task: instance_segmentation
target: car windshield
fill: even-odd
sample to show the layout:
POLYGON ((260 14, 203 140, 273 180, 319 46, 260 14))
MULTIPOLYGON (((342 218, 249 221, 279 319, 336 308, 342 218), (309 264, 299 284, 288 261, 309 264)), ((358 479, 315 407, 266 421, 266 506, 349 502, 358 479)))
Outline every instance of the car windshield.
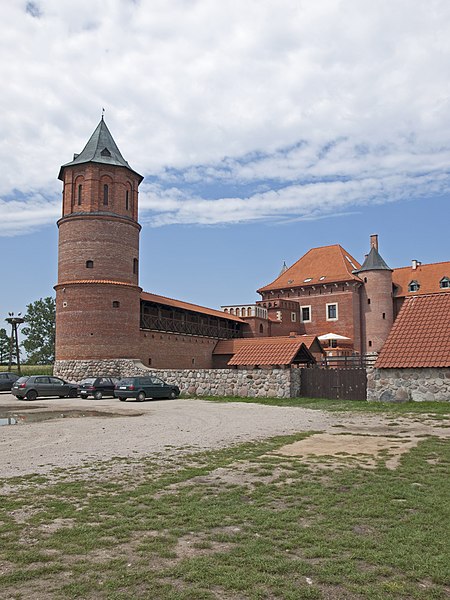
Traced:
POLYGON ((80 383, 80 385, 87 384, 94 384, 96 380, 96 378, 85 378, 87 379, 83 379, 80 383))

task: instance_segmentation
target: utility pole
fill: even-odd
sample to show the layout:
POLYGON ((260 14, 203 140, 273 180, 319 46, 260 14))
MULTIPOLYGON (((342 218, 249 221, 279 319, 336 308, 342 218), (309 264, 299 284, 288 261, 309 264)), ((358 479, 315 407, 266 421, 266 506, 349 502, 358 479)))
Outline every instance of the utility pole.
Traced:
POLYGON ((20 317, 21 313, 18 313, 18 316, 14 316, 14 313, 9 313, 9 318, 5 319, 11 326, 10 346, 9 355, 9 363, 8 370, 11 371, 13 355, 15 352, 18 373, 21 374, 20 359, 19 347, 18 338, 18 327, 24 322, 24 318, 20 317))

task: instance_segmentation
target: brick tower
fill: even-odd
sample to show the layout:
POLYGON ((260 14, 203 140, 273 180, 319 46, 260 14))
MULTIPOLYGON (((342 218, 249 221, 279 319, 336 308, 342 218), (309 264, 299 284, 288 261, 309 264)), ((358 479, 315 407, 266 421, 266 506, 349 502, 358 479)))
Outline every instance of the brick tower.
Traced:
POLYGON ((380 255, 378 251, 378 235, 372 235, 370 239, 371 249, 360 269, 354 271, 363 281, 361 293, 362 352, 368 354, 379 353, 388 336, 393 324, 393 300, 392 271, 380 255))
POLYGON ((74 159, 60 168, 59 178, 63 183, 63 202, 62 217, 59 222, 58 282, 56 286, 56 358, 55 371, 62 375, 74 376, 73 366, 67 369, 67 362, 83 361, 85 374, 90 361, 95 361, 98 370, 98 360, 134 358, 138 355, 137 348, 140 320, 140 288, 138 283, 139 243, 140 226, 138 222, 138 189, 143 177, 133 170, 123 158, 102 117, 100 122, 81 153, 74 155, 74 159))

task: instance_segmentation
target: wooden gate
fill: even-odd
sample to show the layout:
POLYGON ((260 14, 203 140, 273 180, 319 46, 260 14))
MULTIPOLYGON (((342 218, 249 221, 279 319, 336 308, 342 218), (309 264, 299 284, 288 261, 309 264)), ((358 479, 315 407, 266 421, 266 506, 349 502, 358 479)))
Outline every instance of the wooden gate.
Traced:
POLYGON ((301 376, 300 392, 302 397, 354 400, 366 400, 367 396, 367 381, 366 370, 363 368, 343 368, 331 369, 316 367, 302 369, 301 376))

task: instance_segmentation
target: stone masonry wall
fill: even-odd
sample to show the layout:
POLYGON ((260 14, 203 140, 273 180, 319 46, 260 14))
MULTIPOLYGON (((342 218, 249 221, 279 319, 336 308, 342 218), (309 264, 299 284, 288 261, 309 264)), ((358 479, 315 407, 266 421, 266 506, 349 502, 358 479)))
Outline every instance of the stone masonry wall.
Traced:
POLYGON ((108 360, 77 361, 75 360, 55 361, 54 374, 68 380, 77 382, 86 377, 100 374, 107 376, 117 377, 153 374, 162 378, 168 383, 179 385, 182 394, 189 396, 229 396, 252 397, 270 397, 287 398, 299 396, 300 390, 301 369, 197 369, 170 370, 149 369, 138 360, 126 359, 112 359, 108 360))
POLYGON ((367 400, 372 401, 402 402, 411 401, 450 401, 450 368, 412 368, 408 369, 367 369, 367 400))

